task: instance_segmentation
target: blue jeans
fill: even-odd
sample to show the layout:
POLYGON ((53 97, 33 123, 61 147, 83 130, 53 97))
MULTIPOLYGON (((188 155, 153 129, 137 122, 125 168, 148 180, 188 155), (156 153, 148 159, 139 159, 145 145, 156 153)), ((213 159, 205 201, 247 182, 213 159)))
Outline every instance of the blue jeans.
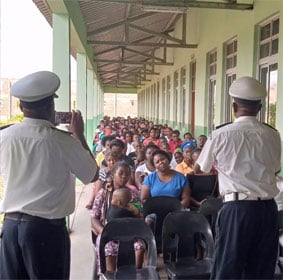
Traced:
POLYGON ((19 220, 14 220, 5 218, 2 230, 1 238, 0 259, 0 279, 69 279, 70 267, 70 241, 69 236, 64 219, 56 220, 50 220, 38 218, 38 220, 25 221, 19 220))

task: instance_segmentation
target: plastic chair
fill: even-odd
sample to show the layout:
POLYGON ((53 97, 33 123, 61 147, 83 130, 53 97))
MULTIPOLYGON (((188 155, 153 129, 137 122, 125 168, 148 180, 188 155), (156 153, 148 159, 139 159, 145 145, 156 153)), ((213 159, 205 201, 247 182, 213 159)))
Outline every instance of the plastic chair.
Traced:
POLYGON ((208 220, 210 224, 212 231, 214 237, 215 235, 215 226, 217 218, 218 213, 221 208, 223 204, 223 203, 222 199, 216 198, 209 198, 205 200, 204 200, 201 205, 199 209, 199 212, 205 216, 208 220))
POLYGON ((198 201, 202 201, 204 199, 208 197, 217 197, 218 195, 218 179, 217 174, 205 175, 192 174, 188 174, 187 177, 191 190, 191 196, 198 201))
POLYGON ((150 214, 155 213, 157 216, 155 227, 154 235, 156 240, 157 252, 160 253, 162 252, 162 227, 164 219, 168 213, 179 210, 183 209, 183 207, 179 199, 173 197, 163 196, 159 196, 157 197, 152 197, 145 201, 143 205, 143 213, 144 217, 145 217, 150 214))
POLYGON ((96 245, 96 238, 97 236, 93 233, 95 232, 91 231, 91 236, 92 244, 94 255, 93 269, 92 274, 92 278, 93 280, 97 280, 99 279, 97 268, 97 262, 96 245))
POLYGON ((209 279, 211 271, 212 262, 212 258, 214 250, 212 231, 206 218, 200 212, 186 211, 177 211, 168 214, 165 219, 163 225, 162 243, 163 255, 163 259, 166 271, 169 279, 209 279), (202 260, 195 260, 196 238, 200 236, 205 243, 204 250, 204 256, 202 260))
POLYGON ((137 218, 116 218, 107 223, 102 232, 99 247, 101 271, 101 278, 105 279, 160 279, 156 270, 157 262, 157 254, 154 236, 149 226, 145 222, 144 220, 137 218), (119 241, 119 249, 117 261, 117 272, 110 272, 106 271, 105 248, 106 243, 113 240, 119 241), (147 256, 146 258, 147 262, 146 266, 140 269, 136 269, 135 264, 134 240, 141 239, 146 243, 147 249, 147 256))

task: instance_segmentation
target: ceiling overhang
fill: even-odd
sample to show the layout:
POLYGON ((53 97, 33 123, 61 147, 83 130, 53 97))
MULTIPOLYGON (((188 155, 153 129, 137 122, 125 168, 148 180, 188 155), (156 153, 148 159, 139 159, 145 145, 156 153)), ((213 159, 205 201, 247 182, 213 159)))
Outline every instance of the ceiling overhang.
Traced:
MULTIPOLYGON (((86 42, 83 42, 92 53, 91 58, 98 78, 105 92, 123 92, 136 92, 139 87, 143 86, 146 82, 151 81, 152 76, 160 75, 156 70, 157 66, 171 66, 175 63, 169 59, 168 50, 172 48, 197 48, 197 43, 190 43, 187 33, 188 22, 187 17, 187 9, 193 8, 248 10, 253 9, 253 4, 245 4, 239 3, 235 0, 214 0, 212 1, 194 0, 96 0, 82 0, 77 2, 76 6, 80 11, 81 16, 85 26, 85 33, 86 42), (173 35, 177 21, 181 22, 181 31, 178 37, 173 35)), ((65 0, 33 0, 50 24, 52 25, 52 12, 57 12, 50 8, 55 2, 63 4, 67 7, 74 5, 65 0)))

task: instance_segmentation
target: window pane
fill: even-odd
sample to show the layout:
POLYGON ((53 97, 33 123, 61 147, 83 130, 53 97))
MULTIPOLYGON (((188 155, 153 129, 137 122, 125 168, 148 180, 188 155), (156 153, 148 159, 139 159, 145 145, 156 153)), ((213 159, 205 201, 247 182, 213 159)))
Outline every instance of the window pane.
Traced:
POLYGON ((193 78, 192 77, 191 86, 192 91, 195 91, 195 79, 193 78))
POLYGON ((233 53, 233 42, 227 45, 227 55, 229 55, 233 53))
POLYGON ((210 64, 214 62, 216 62, 217 59, 216 52, 214 52, 210 54, 209 58, 209 62, 210 64))
POLYGON ((234 59, 233 67, 236 67, 237 65, 237 56, 236 55, 233 57, 234 59))
POLYGON ((209 70, 210 68, 209 74, 211 75, 215 75, 216 73, 216 64, 212 64, 214 65, 210 65, 209 70))
MULTIPOLYGON (((266 87, 267 80, 267 76, 268 68, 264 65, 260 65, 259 68, 259 81, 266 87)), ((262 122, 266 122, 265 116, 266 112, 266 101, 265 99, 262 103, 262 107, 259 113, 259 120, 262 122)))
POLYGON ((195 75, 196 69, 196 63, 192 63, 191 72, 192 70, 192 75, 195 75))
POLYGON ((170 76, 167 76, 167 91, 171 90, 170 89, 170 76))
POLYGON ((229 57, 228 59, 227 57, 226 64, 226 68, 228 69, 233 68, 233 57, 229 57))
POLYGON ((279 33, 279 18, 273 22, 272 27, 272 35, 280 34, 279 33))
POLYGON ((268 122, 271 126, 275 127, 276 123, 276 112, 277 94, 277 79, 278 73, 277 69, 275 70, 271 70, 272 68, 276 68, 277 66, 277 64, 270 66, 270 74, 269 78, 270 80, 268 92, 269 97, 268 98, 269 103, 268 106, 268 122), (271 67, 274 66, 276 67, 271 67))
POLYGON ((270 44, 268 43, 266 43, 260 46, 260 58, 263 58, 269 56, 269 52, 270 44))
POLYGON ((235 40, 234 43, 234 52, 238 51, 237 50, 237 40, 235 40))
POLYGON ((272 40, 272 46, 271 53, 272 55, 278 53, 278 47, 279 39, 274 39, 276 40, 272 40))
POLYGON ((186 68, 182 67, 184 68, 181 68, 181 83, 183 87, 185 86, 186 82, 186 68))
POLYGON ((266 25, 261 28, 260 33, 260 39, 261 41, 270 37, 270 30, 271 32, 270 28, 271 30, 271 24, 270 23, 266 25))

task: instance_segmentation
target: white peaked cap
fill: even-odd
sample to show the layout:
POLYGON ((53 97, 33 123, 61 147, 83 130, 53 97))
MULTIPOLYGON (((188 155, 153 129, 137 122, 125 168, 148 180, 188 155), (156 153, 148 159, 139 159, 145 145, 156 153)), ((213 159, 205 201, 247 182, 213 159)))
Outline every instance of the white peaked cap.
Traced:
POLYGON ((50 96, 54 95, 54 97, 59 97, 55 93, 60 85, 60 79, 55 73, 47 71, 40 71, 28 75, 24 77, 16 82, 14 84, 11 88, 11 95, 18 98, 23 101, 28 102, 35 102, 41 100, 50 96))
POLYGON ((238 79, 233 82, 230 87, 229 92, 230 96, 241 99, 254 101, 257 100, 261 100, 265 98, 267 94, 266 89, 263 84, 262 84, 257 80, 251 77, 249 77, 245 76, 238 79))

